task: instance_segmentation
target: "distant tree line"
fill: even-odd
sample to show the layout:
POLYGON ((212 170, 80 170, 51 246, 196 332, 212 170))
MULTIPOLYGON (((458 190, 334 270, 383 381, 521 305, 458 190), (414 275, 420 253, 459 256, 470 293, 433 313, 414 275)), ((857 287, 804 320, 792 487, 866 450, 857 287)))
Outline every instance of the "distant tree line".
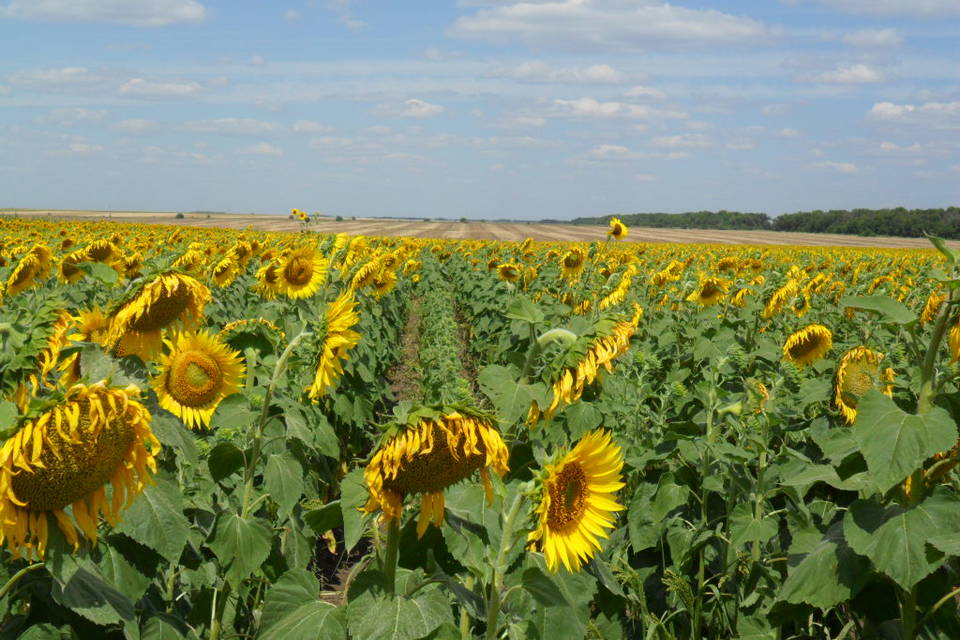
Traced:
MULTIPOLYGON (((771 218, 768 214, 730 211, 700 211, 675 214, 667 213, 644 213, 624 214, 616 216, 629 226, 667 228, 749 230, 758 230, 845 234, 867 236, 879 236, 922 237, 924 233, 952 239, 960 239, 960 206, 937 209, 909 209, 898 207, 885 209, 819 210, 790 213, 771 218)), ((584 217, 573 219, 572 224, 607 224, 613 216, 584 217)))

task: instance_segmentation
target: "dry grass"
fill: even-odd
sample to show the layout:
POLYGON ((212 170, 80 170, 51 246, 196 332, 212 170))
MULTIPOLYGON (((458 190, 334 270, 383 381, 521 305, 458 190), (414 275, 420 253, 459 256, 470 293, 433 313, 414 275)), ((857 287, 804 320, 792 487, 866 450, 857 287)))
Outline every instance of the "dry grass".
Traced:
MULTIPOLYGON (((309 228, 322 233, 345 232, 349 234, 518 241, 528 237, 544 241, 576 241, 600 239, 605 236, 606 228, 597 226, 470 222, 436 222, 365 219, 337 221, 331 218, 319 218, 309 228)), ((931 245, 923 238, 865 237, 845 235, 752 231, 730 231, 640 228, 632 227, 628 238, 633 242, 710 243, 760 245, 875 247, 896 248, 927 248, 931 245)), ((206 227, 251 228, 264 231, 295 231, 300 229, 300 223, 282 215, 254 214, 184 213, 182 219, 178 219, 175 212, 149 212, 54 210, 17 212, 19 216, 66 220, 99 220, 151 224, 174 224, 206 227)), ((951 242, 953 246, 960 247, 960 242, 951 242)), ((9 211, 0 215, 12 215, 9 211)))

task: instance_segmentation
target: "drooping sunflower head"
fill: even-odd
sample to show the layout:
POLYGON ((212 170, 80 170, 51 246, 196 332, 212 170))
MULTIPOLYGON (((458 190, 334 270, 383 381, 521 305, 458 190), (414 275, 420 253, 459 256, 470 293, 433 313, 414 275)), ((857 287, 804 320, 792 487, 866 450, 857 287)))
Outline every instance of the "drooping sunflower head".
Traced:
POLYGON ((584 435, 573 449, 554 463, 546 465, 542 473, 540 502, 536 509, 536 529, 529 534, 528 539, 532 547, 543 551, 549 572, 557 572, 561 564, 569 571, 577 571, 601 549, 600 539, 609 537, 609 530, 615 527, 615 513, 625 509, 612 495, 625 486, 621 479, 623 456, 620 447, 611 441, 610 432, 600 429, 584 435))
POLYGON ((621 222, 619 218, 615 217, 610 220, 609 224, 610 228, 607 233, 610 236, 616 239, 620 239, 625 238, 628 234, 628 227, 621 222))
POLYGON ((328 262, 316 247, 301 247, 290 252, 282 260, 279 271, 279 283, 281 290, 286 296, 296 299, 309 298, 316 294, 325 281, 328 262))
POLYGON ((373 294, 375 298, 379 298, 390 292, 395 286, 397 282, 397 275, 395 270, 387 268, 383 268, 374 279, 372 283, 373 294))
POLYGON ((63 257, 58 266, 57 273, 59 280, 65 283, 75 283, 83 278, 84 272, 76 266, 78 263, 86 261, 86 257, 83 250, 77 250, 63 257))
POLYGON ((24 426, 0 448, 0 542, 4 541, 15 557, 44 556, 50 515, 75 549, 79 544, 77 525, 88 540, 96 543, 98 518, 101 512, 111 525, 118 523, 121 512, 141 491, 156 470, 155 457, 161 447, 149 427, 151 416, 145 407, 138 402, 139 388, 114 389, 99 384, 90 386, 78 385, 71 387, 63 401, 24 426), (109 501, 105 488, 108 483, 112 486, 109 501), (72 517, 64 510, 71 507, 72 517))
POLYGON ((934 291, 929 296, 922 310, 920 318, 920 324, 923 325, 933 322, 937 315, 942 304, 947 299, 945 294, 934 291))
POLYGON ((14 296, 34 286, 39 286, 50 272, 49 252, 44 246, 45 254, 36 248, 22 256, 6 281, 4 292, 5 296, 14 296), (43 260, 46 255, 46 261, 43 260))
POLYGON ((254 288, 255 291, 267 299, 273 299, 280 293, 281 289, 280 279, 281 267, 280 263, 272 260, 262 265, 258 270, 256 274, 257 283, 254 288))
POLYGON ((361 335, 352 329, 361 320, 355 309, 357 304, 351 291, 347 290, 329 305, 326 314, 326 332, 320 350, 319 359, 313 382, 308 389, 309 397, 316 402, 332 387, 343 372, 342 361, 348 359, 348 352, 360 342, 361 335))
POLYGON ((84 249, 83 251, 87 260, 93 262, 111 263, 120 257, 121 253, 117 246, 109 240, 105 239, 101 239, 93 242, 84 249))
POLYGON ((520 277, 522 273, 521 268, 519 265, 512 263, 504 263, 497 266, 497 272, 498 278, 506 282, 515 283, 520 277))
POLYGON ((723 279, 711 276, 702 277, 697 287, 685 300, 695 302, 704 307, 713 305, 723 300, 726 291, 729 286, 729 282, 723 279))
POLYGON ((561 262, 563 274, 567 277, 573 278, 583 270, 586 260, 586 253, 581 247, 574 247, 563 255, 561 262))
POLYGON ((109 336, 109 344, 118 346, 120 351, 130 354, 136 354, 146 361, 162 349, 161 330, 179 324, 189 327, 199 322, 203 312, 203 307, 210 298, 209 289, 192 277, 174 272, 169 272, 157 276, 140 287, 135 294, 127 298, 111 315, 111 326, 109 336))
POLYGON ((238 258, 232 253, 228 253, 226 256, 215 264, 210 274, 213 281, 218 287, 225 287, 230 285, 237 277, 240 271, 240 266, 238 258))
POLYGON ((208 426, 212 415, 223 398, 240 390, 245 373, 245 366, 238 351, 232 349, 208 333, 203 331, 195 333, 181 333, 168 342, 170 352, 160 358, 160 374, 151 381, 161 407, 178 416, 189 428, 202 428, 208 426))
POLYGON ((819 324, 811 324, 789 336, 783 348, 783 359, 799 366, 806 366, 821 358, 832 346, 832 332, 826 327, 819 324))
POLYGON ((368 513, 381 512, 380 520, 399 522, 405 496, 412 494, 422 494, 421 511, 417 529, 420 538, 424 534, 431 520, 438 526, 442 525, 444 516, 444 489, 472 476, 478 470, 486 492, 488 502, 492 501, 492 488, 488 474, 489 467, 501 476, 508 471, 508 451, 493 422, 488 418, 463 412, 448 412, 433 419, 425 418, 413 425, 401 427, 399 432, 386 440, 376 452, 364 471, 364 477, 370 496, 363 510, 368 513))
POLYGON ((835 402, 838 409, 848 424, 852 424, 856 417, 858 400, 871 389, 877 389, 889 396, 892 395, 892 387, 888 383, 889 374, 881 370, 880 363, 885 355, 863 346, 857 346, 845 353, 840 360, 837 372, 835 390, 835 402))

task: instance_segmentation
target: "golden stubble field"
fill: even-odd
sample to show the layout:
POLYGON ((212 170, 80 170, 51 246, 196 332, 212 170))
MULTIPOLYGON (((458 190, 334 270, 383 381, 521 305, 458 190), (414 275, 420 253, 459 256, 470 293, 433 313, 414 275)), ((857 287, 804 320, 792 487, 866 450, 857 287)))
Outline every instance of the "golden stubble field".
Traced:
MULTIPOLYGON (((529 237, 541 241, 589 241, 605 235, 606 227, 578 225, 522 223, 434 221, 367 218, 336 220, 332 217, 319 217, 310 224, 310 230, 322 233, 345 233, 356 235, 519 241, 529 237)), ((734 231, 630 227, 629 240, 637 242, 703 243, 796 246, 833 246, 903 248, 927 248, 931 245, 924 238, 864 237, 847 235, 752 231, 734 231)), ((178 220, 176 212, 97 211, 67 210, 31 210, 14 212, 5 210, 0 215, 63 220, 109 220, 115 222, 151 224, 172 224, 202 227, 250 228, 265 231, 298 231, 301 224, 285 215, 263 214, 185 213, 178 220)), ((960 242, 952 242, 953 246, 960 246, 960 242)))

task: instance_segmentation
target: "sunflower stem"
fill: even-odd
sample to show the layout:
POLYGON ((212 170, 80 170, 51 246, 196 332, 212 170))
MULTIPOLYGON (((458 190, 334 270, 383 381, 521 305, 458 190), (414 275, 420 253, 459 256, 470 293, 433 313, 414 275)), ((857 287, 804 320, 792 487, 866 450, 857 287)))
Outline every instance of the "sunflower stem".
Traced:
POLYGON ((261 451, 263 434, 269 415, 271 399, 281 376, 286 368, 287 363, 294 350, 299 343, 313 334, 308 331, 302 331, 292 339, 277 361, 264 397, 260 417, 253 436, 253 448, 245 469, 245 483, 242 503, 241 518, 245 519, 249 514, 254 481, 261 451))
POLYGON ((946 326, 950 315, 952 305, 956 303, 960 289, 951 292, 950 298, 942 303, 938 312, 933 331, 933 335, 925 355, 921 371, 921 384, 918 398, 917 413, 922 414, 929 410, 932 404, 933 395, 936 373, 936 358, 939 351, 940 344, 946 332, 946 326))
POLYGON ((45 562, 38 562, 25 567, 13 575, 0 589, 0 598, 3 598, 16 584, 20 579, 29 573, 38 569, 45 567, 45 562))
POLYGON ((485 636, 486 640, 492 640, 497 637, 498 625, 498 620, 500 609, 504 575, 507 568, 506 556, 513 547, 513 537, 515 521, 523 499, 523 494, 518 492, 505 517, 503 527, 500 547, 494 565, 489 600, 487 604, 487 624, 485 636))
POLYGON ((387 592, 392 595, 395 593, 396 570, 398 562, 400 531, 399 524, 396 519, 391 519, 388 526, 388 530, 384 561, 383 571, 386 577, 386 584, 387 592))

